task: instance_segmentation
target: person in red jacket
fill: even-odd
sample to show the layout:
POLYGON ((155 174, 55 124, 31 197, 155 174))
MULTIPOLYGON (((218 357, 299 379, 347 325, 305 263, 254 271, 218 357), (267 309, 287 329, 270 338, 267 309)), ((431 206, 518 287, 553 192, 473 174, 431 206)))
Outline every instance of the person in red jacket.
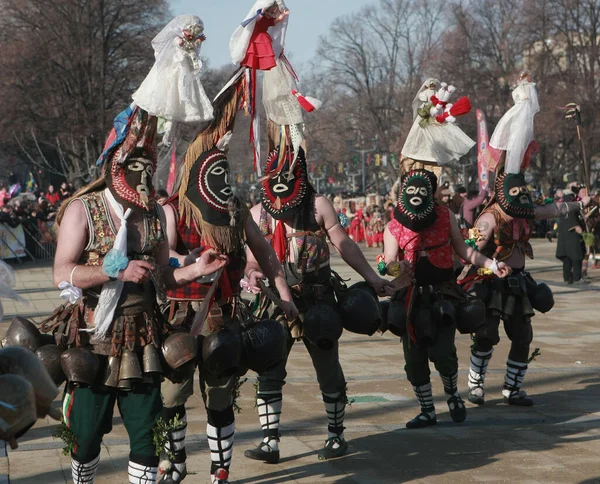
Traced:
POLYGON ((52 206, 56 205, 61 201, 61 197, 60 193, 56 192, 54 187, 53 185, 49 185, 48 187, 48 191, 45 197, 52 206))

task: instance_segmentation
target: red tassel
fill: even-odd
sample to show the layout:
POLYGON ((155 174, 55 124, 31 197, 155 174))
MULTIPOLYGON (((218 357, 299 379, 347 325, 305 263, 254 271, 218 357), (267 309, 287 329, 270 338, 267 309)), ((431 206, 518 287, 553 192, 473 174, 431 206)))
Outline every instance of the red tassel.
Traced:
POLYGON ((295 90, 291 90, 292 93, 297 99, 302 108, 307 112, 312 112, 319 109, 323 103, 315 98, 310 97, 302 95, 302 94, 295 90))
POLYGON ((540 151, 539 145, 534 139, 529 145, 524 155, 523 160, 521 166, 521 171, 527 170, 530 165, 532 156, 540 151))
POLYGON ((273 247, 280 263, 284 262, 286 258, 286 232, 284 222, 280 220, 277 224, 275 231, 273 235, 273 247))
POLYGON ((456 117, 466 114, 470 112, 472 107, 469 98, 465 96, 463 96, 456 101, 452 106, 449 111, 451 116, 456 117))

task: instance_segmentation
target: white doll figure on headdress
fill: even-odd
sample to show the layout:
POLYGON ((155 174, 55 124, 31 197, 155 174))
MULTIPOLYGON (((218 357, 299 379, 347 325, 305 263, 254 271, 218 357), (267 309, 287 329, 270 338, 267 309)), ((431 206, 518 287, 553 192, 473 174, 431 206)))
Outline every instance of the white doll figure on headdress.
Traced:
POLYGON ((256 172, 260 172, 260 129, 259 118, 256 114, 257 98, 257 71, 263 71, 263 104, 269 124, 283 127, 288 136, 281 137, 293 146, 296 156, 304 137, 303 110, 309 112, 319 108, 321 104, 318 100, 304 96, 298 92, 298 79, 284 52, 285 41, 289 12, 283 0, 257 0, 245 19, 232 35, 230 42, 230 52, 233 63, 245 67, 250 93, 250 113, 252 124, 250 140, 254 145, 254 159, 256 172))
POLYGON ((203 22, 199 17, 191 15, 180 15, 173 19, 152 41, 155 54, 155 62, 150 72, 133 96, 134 102, 151 115, 164 118, 170 123, 198 123, 213 120, 213 110, 212 105, 205 92, 200 79, 202 64, 200 57, 201 45, 205 39, 203 22))
POLYGON ((289 12, 282 0, 257 0, 244 20, 232 35, 230 42, 230 52, 233 63, 252 69, 265 71, 274 68, 277 60, 283 52, 289 12))
POLYGON ((412 103, 414 120, 413 124, 402 149, 402 158, 408 158, 418 161, 444 165, 457 161, 469 151, 476 143, 454 124, 456 117, 469 113, 471 106, 467 97, 461 97, 453 104, 448 101, 455 91, 455 87, 444 83, 440 83, 437 79, 429 78, 422 85, 412 103))
POLYGON ((489 143, 491 147, 500 150, 506 151, 505 172, 510 173, 519 173, 523 159, 528 147, 534 138, 534 115, 539 112, 539 105, 536 87, 529 72, 524 71, 520 74, 516 88, 512 92, 512 97, 515 103, 502 117, 495 128, 489 143))

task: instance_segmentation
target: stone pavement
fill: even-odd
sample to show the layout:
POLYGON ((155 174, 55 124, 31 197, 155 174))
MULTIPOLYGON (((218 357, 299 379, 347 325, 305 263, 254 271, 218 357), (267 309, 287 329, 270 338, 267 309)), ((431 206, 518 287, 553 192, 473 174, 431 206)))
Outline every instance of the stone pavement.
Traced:
MULTIPOLYGON (((488 379, 488 399, 484 407, 478 408, 468 404, 468 419, 462 424, 451 423, 444 399, 441 382, 434 370, 433 384, 438 412, 438 425, 427 429, 407 430, 404 423, 419 412, 410 385, 404 376, 402 350, 398 339, 389 334, 366 337, 344 333, 340 353, 353 405, 347 409, 346 434, 350 447, 348 455, 335 461, 319 462, 315 454, 325 440, 326 418, 310 359, 301 344, 295 344, 290 357, 288 383, 285 388, 281 447, 283 460, 277 465, 267 465, 245 459, 242 453, 261 439, 254 407, 253 374, 242 387, 231 481, 239 484, 312 483, 361 484, 415 482, 431 483, 468 482, 577 483, 600 482, 600 369, 598 315, 600 311, 600 271, 589 271, 595 283, 585 287, 564 286, 561 281, 560 263, 553 257, 555 245, 544 240, 534 242, 536 259, 527 265, 538 280, 550 283, 555 294, 556 306, 551 313, 534 317, 534 348, 539 347, 542 353, 531 366, 525 385, 537 404, 529 409, 504 406, 500 392, 508 348, 505 336, 491 361, 488 379)), ((4 457, 0 449, 0 478, 9 469, 11 484, 52 484, 69 482, 70 460, 61 454, 62 443, 51 437, 55 423, 41 420, 20 442, 20 448, 4 457)), ((49 314, 59 301, 51 281, 51 270, 47 267, 18 268, 19 292, 30 301, 29 307, 9 302, 5 305, 6 321, 0 325, 0 337, 13 314, 25 314, 38 319, 49 314)), ((189 412, 188 467, 194 473, 185 482, 208 483, 209 456, 204 431, 205 417, 200 398, 196 395, 191 399, 189 412)), ((127 437, 119 417, 115 415, 113 432, 105 439, 97 483, 125 483, 128 452, 127 437)), ((458 334, 457 341, 461 368, 460 385, 465 394, 470 339, 458 334)), ((336 258, 334 265, 346 277, 357 277, 336 258)), ((368 259, 374 263, 376 250, 367 250, 368 259)))

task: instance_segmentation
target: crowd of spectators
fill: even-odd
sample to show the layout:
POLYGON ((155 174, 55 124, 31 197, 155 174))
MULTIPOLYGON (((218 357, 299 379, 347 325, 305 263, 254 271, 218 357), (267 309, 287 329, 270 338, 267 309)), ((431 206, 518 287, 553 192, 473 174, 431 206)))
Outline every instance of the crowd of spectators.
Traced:
POLYGON ((50 222, 54 221, 56 214, 61 203, 73 194, 73 187, 71 183, 63 182, 57 191, 53 184, 47 185, 47 190, 42 190, 35 182, 30 182, 23 186, 17 180, 15 176, 11 171, 8 178, 8 184, 0 184, 0 224, 6 224, 13 228, 21 224, 28 225, 40 222, 50 222))

